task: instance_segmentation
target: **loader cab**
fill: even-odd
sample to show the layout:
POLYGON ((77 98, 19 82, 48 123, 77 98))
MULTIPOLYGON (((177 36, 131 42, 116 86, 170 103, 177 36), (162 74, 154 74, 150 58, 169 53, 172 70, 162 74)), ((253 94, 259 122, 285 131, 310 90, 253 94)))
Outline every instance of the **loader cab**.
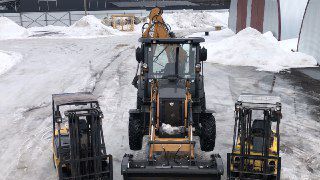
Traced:
POLYGON ((201 62, 206 61, 207 53, 206 49, 200 47, 200 43, 205 41, 203 38, 171 39, 162 39, 140 38, 139 40, 143 45, 136 50, 136 57, 137 61, 141 64, 140 69, 140 74, 148 79, 166 79, 175 77, 181 79, 196 79, 196 74, 201 72, 201 62))
MULTIPOLYGON (((204 86, 203 63, 207 58, 207 50, 199 45, 206 40, 196 37, 194 38, 170 38, 164 39, 140 38, 141 46, 136 49, 136 58, 138 62, 137 76, 134 78, 133 85, 138 89, 137 96, 137 110, 132 110, 130 114, 133 116, 139 116, 144 119, 145 124, 143 125, 145 130, 145 135, 148 134, 149 111, 151 92, 151 82, 155 81, 159 84, 160 96, 163 98, 159 101, 166 107, 170 107, 164 104, 171 103, 165 100, 174 98, 176 101, 175 105, 184 104, 186 83, 187 81, 191 84, 189 90, 192 96, 192 104, 194 116, 195 127, 198 131, 199 125, 200 113, 205 113, 206 109, 204 86), (180 99, 173 97, 180 97, 184 95, 184 98, 180 99)), ((177 117, 182 117, 182 113, 174 115, 177 117)), ((180 109, 175 111, 178 112, 184 112, 180 109)))
POLYGON ((56 94, 52 95, 53 125, 53 161, 57 171, 57 175, 59 179, 103 179, 108 180, 112 179, 112 156, 106 154, 106 150, 104 140, 102 128, 102 122, 103 114, 100 109, 99 104, 96 97, 89 93, 67 93, 63 94, 56 94))
POLYGON ((280 136, 279 129, 280 121, 282 117, 281 110, 281 103, 279 97, 266 95, 242 94, 239 98, 235 105, 235 123, 232 153, 228 153, 227 164, 228 179, 244 179, 248 178, 259 179, 271 179, 280 180, 281 160, 279 153, 280 136))

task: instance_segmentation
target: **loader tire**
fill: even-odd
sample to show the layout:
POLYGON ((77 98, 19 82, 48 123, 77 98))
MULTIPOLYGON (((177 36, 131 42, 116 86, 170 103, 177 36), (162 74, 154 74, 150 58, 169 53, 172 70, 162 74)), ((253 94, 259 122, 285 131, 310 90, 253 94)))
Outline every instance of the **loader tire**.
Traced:
POLYGON ((203 118, 201 119, 200 138, 200 146, 202 151, 206 151, 206 152, 210 151, 214 151, 213 150, 215 146, 216 132, 216 128, 215 119, 213 115, 211 114, 205 114, 200 116, 203 118))
POLYGON ((129 145, 131 150, 140 150, 142 149, 143 135, 143 126, 141 122, 140 118, 130 116, 129 121, 129 145))

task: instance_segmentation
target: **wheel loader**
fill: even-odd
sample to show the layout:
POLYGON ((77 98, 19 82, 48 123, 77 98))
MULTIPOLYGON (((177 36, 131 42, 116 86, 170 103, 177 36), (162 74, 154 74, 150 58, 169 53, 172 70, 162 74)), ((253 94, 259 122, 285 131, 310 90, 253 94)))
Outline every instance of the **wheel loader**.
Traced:
POLYGON ((56 94, 52 95, 53 125, 53 159, 54 165, 57 170, 57 176, 59 180, 85 180, 89 179, 100 180, 112 180, 113 178, 112 156, 107 154, 103 135, 102 124, 103 114, 100 109, 99 104, 96 97, 89 93, 67 93, 65 94, 56 94))
POLYGON ((279 154, 280 137, 279 130, 280 121, 282 117, 281 110, 281 105, 280 98, 276 96, 251 94, 242 94, 239 98, 235 105, 235 121, 232 153, 227 153, 227 176, 229 180, 238 179, 253 179, 276 180, 280 180, 281 166, 281 158, 279 154))
POLYGON ((128 128, 130 149, 137 151, 142 149, 144 136, 147 135, 146 153, 146 157, 140 158, 130 154, 124 155, 121 166, 121 172, 124 179, 207 179, 220 179, 223 172, 223 163, 221 157, 217 154, 213 154, 207 158, 201 156, 198 152, 199 146, 202 151, 208 152, 213 151, 215 145, 216 131, 215 120, 212 112, 206 108, 206 104, 204 88, 203 63, 207 58, 207 52, 205 48, 201 48, 200 43, 204 42, 204 38, 175 38, 161 17, 162 12, 159 8, 155 8, 150 12, 148 27, 144 29, 143 36, 139 40, 142 46, 137 48, 136 53, 136 58, 138 62, 138 70, 139 74, 134 78, 133 85, 138 89, 137 96, 137 103, 136 108, 129 111, 129 124, 128 128), (195 136, 199 136, 200 145, 196 146, 196 140, 195 136))

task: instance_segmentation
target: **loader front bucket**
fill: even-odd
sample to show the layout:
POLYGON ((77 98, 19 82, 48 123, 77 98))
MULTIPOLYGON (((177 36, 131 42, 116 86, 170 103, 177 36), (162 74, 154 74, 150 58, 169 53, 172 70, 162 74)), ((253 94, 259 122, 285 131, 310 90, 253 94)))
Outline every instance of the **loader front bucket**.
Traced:
POLYGON ((133 155, 126 154, 122 161, 121 168, 121 172, 124 180, 177 180, 195 180, 200 179, 204 180, 208 179, 213 180, 220 180, 223 174, 224 170, 222 159, 219 155, 213 155, 210 160, 200 160, 192 162, 177 165, 177 163, 172 161, 154 162, 151 163, 145 160, 133 160, 133 155))

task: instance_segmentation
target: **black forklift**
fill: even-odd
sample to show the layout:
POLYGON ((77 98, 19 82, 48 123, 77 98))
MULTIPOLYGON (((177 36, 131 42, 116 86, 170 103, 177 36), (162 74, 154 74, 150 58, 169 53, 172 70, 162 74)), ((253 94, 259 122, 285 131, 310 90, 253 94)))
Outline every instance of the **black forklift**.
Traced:
POLYGON ((279 131, 280 121, 282 117, 280 98, 276 96, 253 94, 242 94, 235 104, 235 121, 233 143, 232 153, 228 153, 227 158, 227 176, 229 180, 240 179, 252 179, 275 180, 280 180, 281 166, 281 157, 279 156, 280 144, 280 136, 279 131))
POLYGON ((89 179, 102 180, 113 180, 113 175, 112 156, 107 154, 103 135, 102 124, 103 115, 96 97, 90 93, 66 93, 64 94, 56 94, 52 95, 53 125, 53 159, 54 165, 57 170, 57 175, 60 180, 85 180, 89 179))

